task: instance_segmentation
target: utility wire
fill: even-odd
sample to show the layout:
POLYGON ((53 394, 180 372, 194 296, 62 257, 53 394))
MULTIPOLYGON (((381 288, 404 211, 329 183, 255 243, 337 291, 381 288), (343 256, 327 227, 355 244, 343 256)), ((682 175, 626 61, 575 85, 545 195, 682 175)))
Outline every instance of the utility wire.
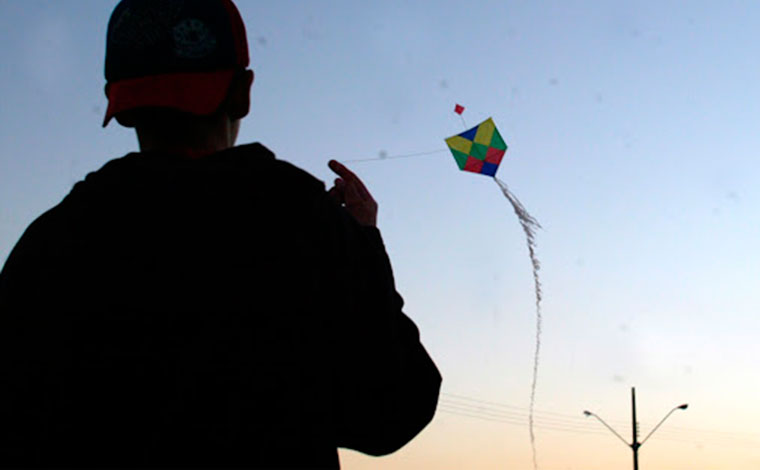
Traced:
MULTIPOLYGON (((720 440, 698 438, 698 437, 658 435, 658 440, 707 446, 724 447, 745 447, 755 449, 760 447, 760 441, 754 440, 718 439, 720 440)), ((476 412, 453 409, 444 405, 438 409, 444 413, 476 419, 502 423, 518 426, 525 426, 524 420, 517 421, 504 418, 476 412)), ((587 429, 579 429, 546 425, 536 421, 536 427, 541 430, 550 431, 564 432, 576 434, 583 434, 608 435, 608 433, 597 430, 587 429)))
MULTIPOLYGON (((439 403, 439 411, 450 414, 519 426, 525 425, 528 414, 527 408, 462 395, 443 392, 439 403)), ((659 431, 658 439, 684 443, 708 445, 760 447, 760 436, 752 434, 717 430, 707 430, 682 427, 671 427, 659 431)), ((562 413, 535 410, 536 427, 549 431, 556 431, 580 434, 606 434, 591 426, 585 418, 562 413)), ((619 428, 627 429, 631 426, 629 422, 627 426, 620 424, 619 428)), ((642 426, 645 430, 648 426, 642 426)))
MULTIPOLYGON (((498 420, 505 423, 523 426, 525 423, 525 419, 516 419, 491 413, 447 405, 443 405, 439 408, 443 411, 448 412, 466 413, 472 417, 485 417, 498 420)), ((579 432, 589 432, 594 433, 598 432, 598 426, 595 430, 594 428, 580 425, 572 425, 557 423, 545 422, 536 418, 535 423, 538 428, 562 431, 579 432)))
MULTIPOLYGON (((460 395, 443 392, 441 395, 443 401, 452 400, 467 403, 473 403, 479 405, 483 405, 495 407, 498 409, 513 410, 518 413, 521 413, 527 417, 529 410, 528 408, 491 401, 460 395)), ((587 423, 587 420, 579 414, 573 415, 549 411, 534 410, 537 416, 548 415, 562 419, 578 422, 582 422, 587 423)), ((609 421, 612 423, 622 425, 630 425, 629 421, 609 421)))
MULTIPOLYGON (((461 403, 447 401, 444 399, 439 402, 440 406, 450 409, 456 409, 475 413, 484 414, 525 424, 524 423, 528 413, 514 413, 478 405, 474 406, 461 403)), ((547 425, 560 426, 583 429, 596 429, 596 426, 584 419, 575 420, 567 418, 559 418, 548 416, 535 415, 536 421, 547 425)))
MULTIPOLYGON (((465 409, 475 412, 483 412, 506 418, 519 420, 523 423, 529 414, 512 412, 486 407, 479 405, 469 405, 459 402, 452 402, 442 398, 439 404, 451 407, 465 409)), ((596 426, 584 419, 562 418, 551 416, 544 416, 536 413, 535 418, 536 420, 546 424, 560 425, 580 427, 593 430, 596 426)))

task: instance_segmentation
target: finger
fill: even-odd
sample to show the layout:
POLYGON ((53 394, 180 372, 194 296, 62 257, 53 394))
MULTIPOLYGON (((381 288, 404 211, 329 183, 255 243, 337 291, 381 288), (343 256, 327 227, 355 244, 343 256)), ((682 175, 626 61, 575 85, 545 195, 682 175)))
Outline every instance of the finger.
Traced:
POLYGON ((362 196, 364 198, 370 200, 374 200, 373 199, 370 193, 364 184, 361 180, 357 178, 355 182, 357 189, 362 196))
POLYGON ((340 163, 332 159, 328 164, 330 168, 346 180, 348 184, 356 185, 358 193, 363 199, 373 199, 366 187, 359 177, 346 167, 340 163))
POLYGON ((335 202, 339 204, 343 204, 343 196, 339 190, 335 187, 332 187, 327 193, 330 198, 335 202))
POLYGON ((334 171, 338 174, 343 168, 344 170, 345 166, 336 160, 333 159, 328 162, 328 166, 334 171))
POLYGON ((336 178, 334 181, 334 187, 335 191, 339 194, 341 201, 341 202, 345 202, 345 192, 346 184, 344 180, 340 178, 336 178))
POLYGON ((340 204, 345 204, 345 182, 339 178, 334 179, 334 186, 327 192, 334 200, 340 204))
POLYGON ((354 202, 360 202, 364 200, 362 196, 361 192, 356 184, 354 182, 345 185, 344 190, 345 197, 347 201, 354 202))
POLYGON ((331 170, 332 170, 344 179, 344 180, 351 181, 358 179, 358 177, 350 170, 342 164, 332 159, 328 164, 331 170))

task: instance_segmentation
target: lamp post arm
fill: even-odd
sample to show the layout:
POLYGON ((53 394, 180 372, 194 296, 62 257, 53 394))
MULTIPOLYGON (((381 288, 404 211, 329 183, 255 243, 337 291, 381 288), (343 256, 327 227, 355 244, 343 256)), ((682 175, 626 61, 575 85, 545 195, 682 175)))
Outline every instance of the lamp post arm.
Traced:
POLYGON ((673 408, 670 412, 666 414, 664 418, 655 426, 641 442, 640 444, 643 444, 665 421, 670 415, 678 409, 683 409, 681 404, 681 406, 673 408))
POLYGON ((597 419, 615 435, 627 446, 630 447, 631 445, 618 433, 610 426, 603 420, 597 415, 589 412, 589 415, 593 416, 597 419))

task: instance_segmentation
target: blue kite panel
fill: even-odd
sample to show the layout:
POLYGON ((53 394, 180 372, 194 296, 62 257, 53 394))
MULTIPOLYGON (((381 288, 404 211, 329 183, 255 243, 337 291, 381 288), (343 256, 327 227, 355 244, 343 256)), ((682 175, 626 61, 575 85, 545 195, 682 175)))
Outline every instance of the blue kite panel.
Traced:
POLYGON ((491 176, 495 176, 496 173, 498 168, 498 165, 492 163, 486 162, 484 162, 483 165, 482 169, 480 173, 484 175, 491 176))
POLYGON ((479 126, 477 126, 473 128, 464 132, 464 133, 459 134, 459 136, 471 141, 474 141, 479 126))

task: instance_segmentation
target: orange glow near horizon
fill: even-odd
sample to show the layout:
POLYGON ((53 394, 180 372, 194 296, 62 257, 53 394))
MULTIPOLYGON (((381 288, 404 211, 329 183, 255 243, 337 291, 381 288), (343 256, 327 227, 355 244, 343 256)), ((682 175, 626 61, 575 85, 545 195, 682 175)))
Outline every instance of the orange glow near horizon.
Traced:
MULTIPOLYGON (((341 467, 350 470, 378 470, 382 469, 411 470, 427 469, 446 470, 464 469, 493 470, 513 469, 518 470, 533 470, 533 465, 527 427, 460 416, 439 412, 433 422, 409 444, 394 454, 378 458, 347 450, 340 449, 341 467)), ((760 468, 760 450, 753 441, 743 439, 739 434, 693 430, 674 425, 668 430, 664 424, 639 450, 639 467, 675 470, 752 470, 760 468)), ((632 451, 599 423, 599 428, 592 432, 557 431, 537 429, 538 466, 539 470, 608 470, 612 468, 632 468, 632 451)))

